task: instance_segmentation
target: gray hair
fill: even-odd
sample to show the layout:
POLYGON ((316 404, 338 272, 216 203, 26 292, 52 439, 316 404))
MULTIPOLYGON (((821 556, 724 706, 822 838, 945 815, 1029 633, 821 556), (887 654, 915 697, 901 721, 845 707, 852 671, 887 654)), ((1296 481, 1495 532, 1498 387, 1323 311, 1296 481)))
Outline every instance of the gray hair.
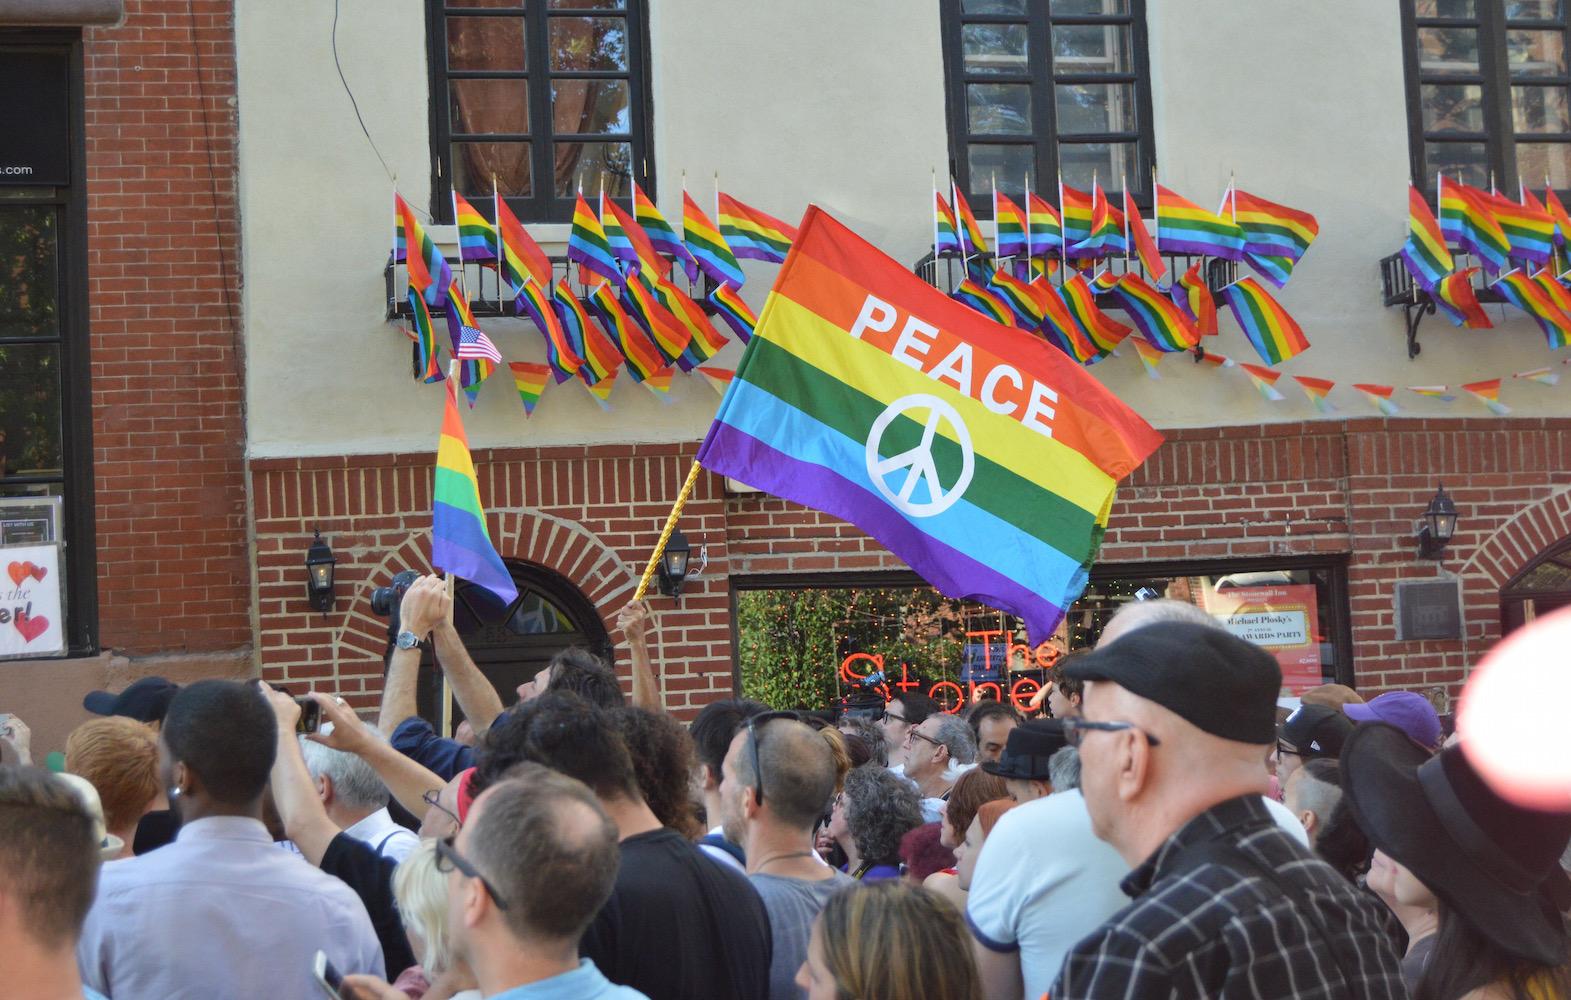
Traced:
POLYGON ((975 762, 977 755, 976 738, 968 723, 958 716, 945 713, 936 713, 929 718, 936 718, 934 737, 948 749, 950 760, 960 764, 970 764, 975 762))
POLYGON ((924 823, 918 792, 908 781, 875 764, 867 764, 852 769, 846 777, 844 792, 845 820, 862 860, 875 864, 897 863, 900 842, 906 833, 924 823))
POLYGON ((1081 764, 1077 747, 1065 746, 1054 753, 1049 760, 1048 766, 1050 783, 1055 793, 1078 788, 1080 784, 1081 764))
POLYGON ((888 766, 888 745, 881 726, 876 722, 864 716, 848 715, 841 718, 836 727, 842 732, 857 736, 866 743, 871 753, 871 761, 881 766, 888 766))
POLYGON ((326 776, 330 778, 336 796, 349 808, 380 809, 389 803, 389 791, 370 764, 357 755, 337 750, 302 737, 300 741, 306 766, 313 780, 326 776))
POLYGON ((1201 608, 1186 602, 1165 598, 1145 601, 1133 601, 1123 604, 1113 615, 1104 627, 1097 646, 1112 641, 1140 628, 1160 622, 1180 622, 1204 626, 1217 629, 1224 629, 1220 622, 1201 608))
POLYGON ((1309 811, 1317 817, 1320 829, 1326 828, 1343 796, 1343 791, 1339 783, 1339 772, 1335 761, 1319 760, 1307 762, 1290 778, 1294 812, 1309 811))

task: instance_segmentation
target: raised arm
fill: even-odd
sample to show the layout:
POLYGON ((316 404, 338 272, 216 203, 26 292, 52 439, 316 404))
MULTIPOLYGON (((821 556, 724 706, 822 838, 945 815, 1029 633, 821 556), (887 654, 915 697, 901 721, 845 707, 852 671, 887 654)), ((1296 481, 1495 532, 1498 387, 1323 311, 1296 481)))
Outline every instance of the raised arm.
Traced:
POLYGON ((341 831, 329 818, 311 779, 298 744, 295 729, 301 710, 291 697, 261 682, 260 687, 274 710, 278 731, 277 752, 271 774, 271 789, 275 804, 288 836, 313 865, 320 866, 329 844, 341 831))
POLYGON ((658 679, 654 671, 648 645, 648 630, 653 616, 647 601, 632 601, 619 612, 617 623, 627 642, 632 669, 632 702, 634 706, 656 712, 664 711, 663 699, 658 679))
MULTIPOLYGON (((436 658, 448 680, 458 704, 477 736, 484 734, 503 709, 500 697, 491 683, 474 663, 445 611, 432 633, 436 658)), ((450 601, 444 591, 443 601, 450 601)))
MULTIPOLYGON (((400 723, 418 713, 416 695, 421 652, 418 644, 406 649, 395 648, 390 658, 377 729, 389 737, 400 723)), ((400 605, 400 629, 413 633, 419 643, 447 616, 445 582, 439 577, 429 575, 420 577, 406 590, 400 605)))
POLYGON ((445 782, 440 776, 393 748, 385 739, 381 738, 350 708, 337 699, 318 692, 309 694, 321 707, 322 721, 332 723, 331 732, 311 734, 307 738, 338 750, 355 754, 368 762, 402 807, 416 817, 423 816, 428 808, 423 798, 425 792, 442 789, 445 782))

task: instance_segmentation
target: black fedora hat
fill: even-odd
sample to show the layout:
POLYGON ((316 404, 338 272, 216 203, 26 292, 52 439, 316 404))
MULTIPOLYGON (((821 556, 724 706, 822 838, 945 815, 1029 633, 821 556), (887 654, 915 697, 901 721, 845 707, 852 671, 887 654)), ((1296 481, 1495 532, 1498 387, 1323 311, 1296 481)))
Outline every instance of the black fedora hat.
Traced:
POLYGON ((1541 812, 1517 807, 1497 796, 1474 771, 1459 746, 1448 747, 1435 757, 1413 743, 1403 731, 1384 722, 1357 725, 1340 756, 1343 786, 1355 818, 1374 845, 1408 869, 1453 911, 1501 949, 1524 960, 1554 967, 1567 961, 1568 937, 1548 895, 1565 879, 1558 862, 1571 836, 1571 814, 1541 812))
POLYGON ((985 772, 1007 779, 1030 780, 1047 780, 1049 776, 1049 761, 1054 754, 1068 745, 1061 721, 1056 719, 1030 720, 1010 731, 1004 751, 997 762, 983 762, 980 766, 985 772))

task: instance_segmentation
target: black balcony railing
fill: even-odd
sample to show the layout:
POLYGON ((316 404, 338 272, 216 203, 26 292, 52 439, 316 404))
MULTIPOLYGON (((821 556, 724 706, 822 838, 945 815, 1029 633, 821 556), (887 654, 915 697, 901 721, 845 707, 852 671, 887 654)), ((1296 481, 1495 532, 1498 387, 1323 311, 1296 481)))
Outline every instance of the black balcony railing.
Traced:
MULTIPOLYGON (((1161 254, 1168 267, 1169 277, 1185 274, 1197 261, 1205 261, 1204 272, 1208 288, 1215 294, 1239 278, 1239 267, 1237 263, 1219 258, 1180 254, 1161 254)), ((913 265, 913 271, 925 281, 947 294, 952 294, 968 272, 959 257, 947 256, 936 258, 930 250, 913 265)), ((1131 271, 1149 279, 1147 272, 1137 259, 1117 257, 1097 261, 1097 267, 1111 269, 1116 275, 1131 271)), ((1116 299, 1102 296, 1097 304, 1104 309, 1124 309, 1116 299)), ((979 255, 986 270, 992 271, 994 267, 992 254, 979 255)))
MULTIPOLYGON (((1398 252, 1379 260, 1383 302, 1386 307, 1401 307, 1404 312, 1408 358, 1414 358, 1422 351, 1417 335, 1419 325, 1425 315, 1433 314, 1436 310, 1432 295, 1414 281, 1398 252)), ((1480 304, 1505 302, 1504 298, 1490 285, 1475 285, 1473 290, 1480 304)))
MULTIPOLYGON (((482 266, 479 262, 470 261, 462 264, 463 287, 475 317, 518 317, 512 305, 512 296, 502 284, 496 269, 482 266)), ((404 293, 407 286, 407 271, 404 264, 392 262, 391 253, 384 269, 386 297, 386 319, 409 319, 411 310, 404 293)), ((700 273, 699 283, 687 284, 681 266, 674 266, 671 273, 674 281, 694 298, 707 314, 712 315, 717 311, 706 299, 716 286, 707 274, 700 273)), ((572 266, 565 256, 552 256, 553 284, 560 279, 569 277, 572 266)), ((432 317, 445 316, 446 305, 430 309, 432 317)), ((460 265, 450 259, 456 278, 459 274, 460 265)), ((574 287, 577 294, 584 294, 590 289, 574 287)))

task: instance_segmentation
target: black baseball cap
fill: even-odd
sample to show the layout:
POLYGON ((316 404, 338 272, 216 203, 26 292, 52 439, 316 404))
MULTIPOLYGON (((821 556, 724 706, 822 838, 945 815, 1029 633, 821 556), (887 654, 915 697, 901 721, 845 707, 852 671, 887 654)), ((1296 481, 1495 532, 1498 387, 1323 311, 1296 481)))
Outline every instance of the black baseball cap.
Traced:
POLYGON ((1168 621, 1149 624, 1079 658, 1065 667, 1065 675, 1083 681, 1108 681, 1169 710, 1209 734, 1238 742, 1266 745, 1276 742, 1276 701, 1283 681, 1280 666, 1270 652, 1220 629, 1193 623, 1168 621))
POLYGON ((1353 731, 1354 723, 1340 711, 1329 706, 1307 703, 1294 710, 1282 724, 1279 738, 1289 744, 1305 759, 1324 758, 1339 758, 1346 741, 1353 731))
POLYGON ((1049 779, 1049 761, 1054 754, 1068 745, 1061 720, 1053 719, 1028 720, 1008 733, 1006 745, 998 762, 987 761, 980 764, 982 771, 1007 779, 1044 780, 1049 779))
POLYGON ((83 701, 84 708, 96 714, 106 716, 124 716, 146 723, 162 721, 174 696, 181 688, 163 677, 145 677, 139 679, 117 694, 96 690, 87 694, 83 701))

